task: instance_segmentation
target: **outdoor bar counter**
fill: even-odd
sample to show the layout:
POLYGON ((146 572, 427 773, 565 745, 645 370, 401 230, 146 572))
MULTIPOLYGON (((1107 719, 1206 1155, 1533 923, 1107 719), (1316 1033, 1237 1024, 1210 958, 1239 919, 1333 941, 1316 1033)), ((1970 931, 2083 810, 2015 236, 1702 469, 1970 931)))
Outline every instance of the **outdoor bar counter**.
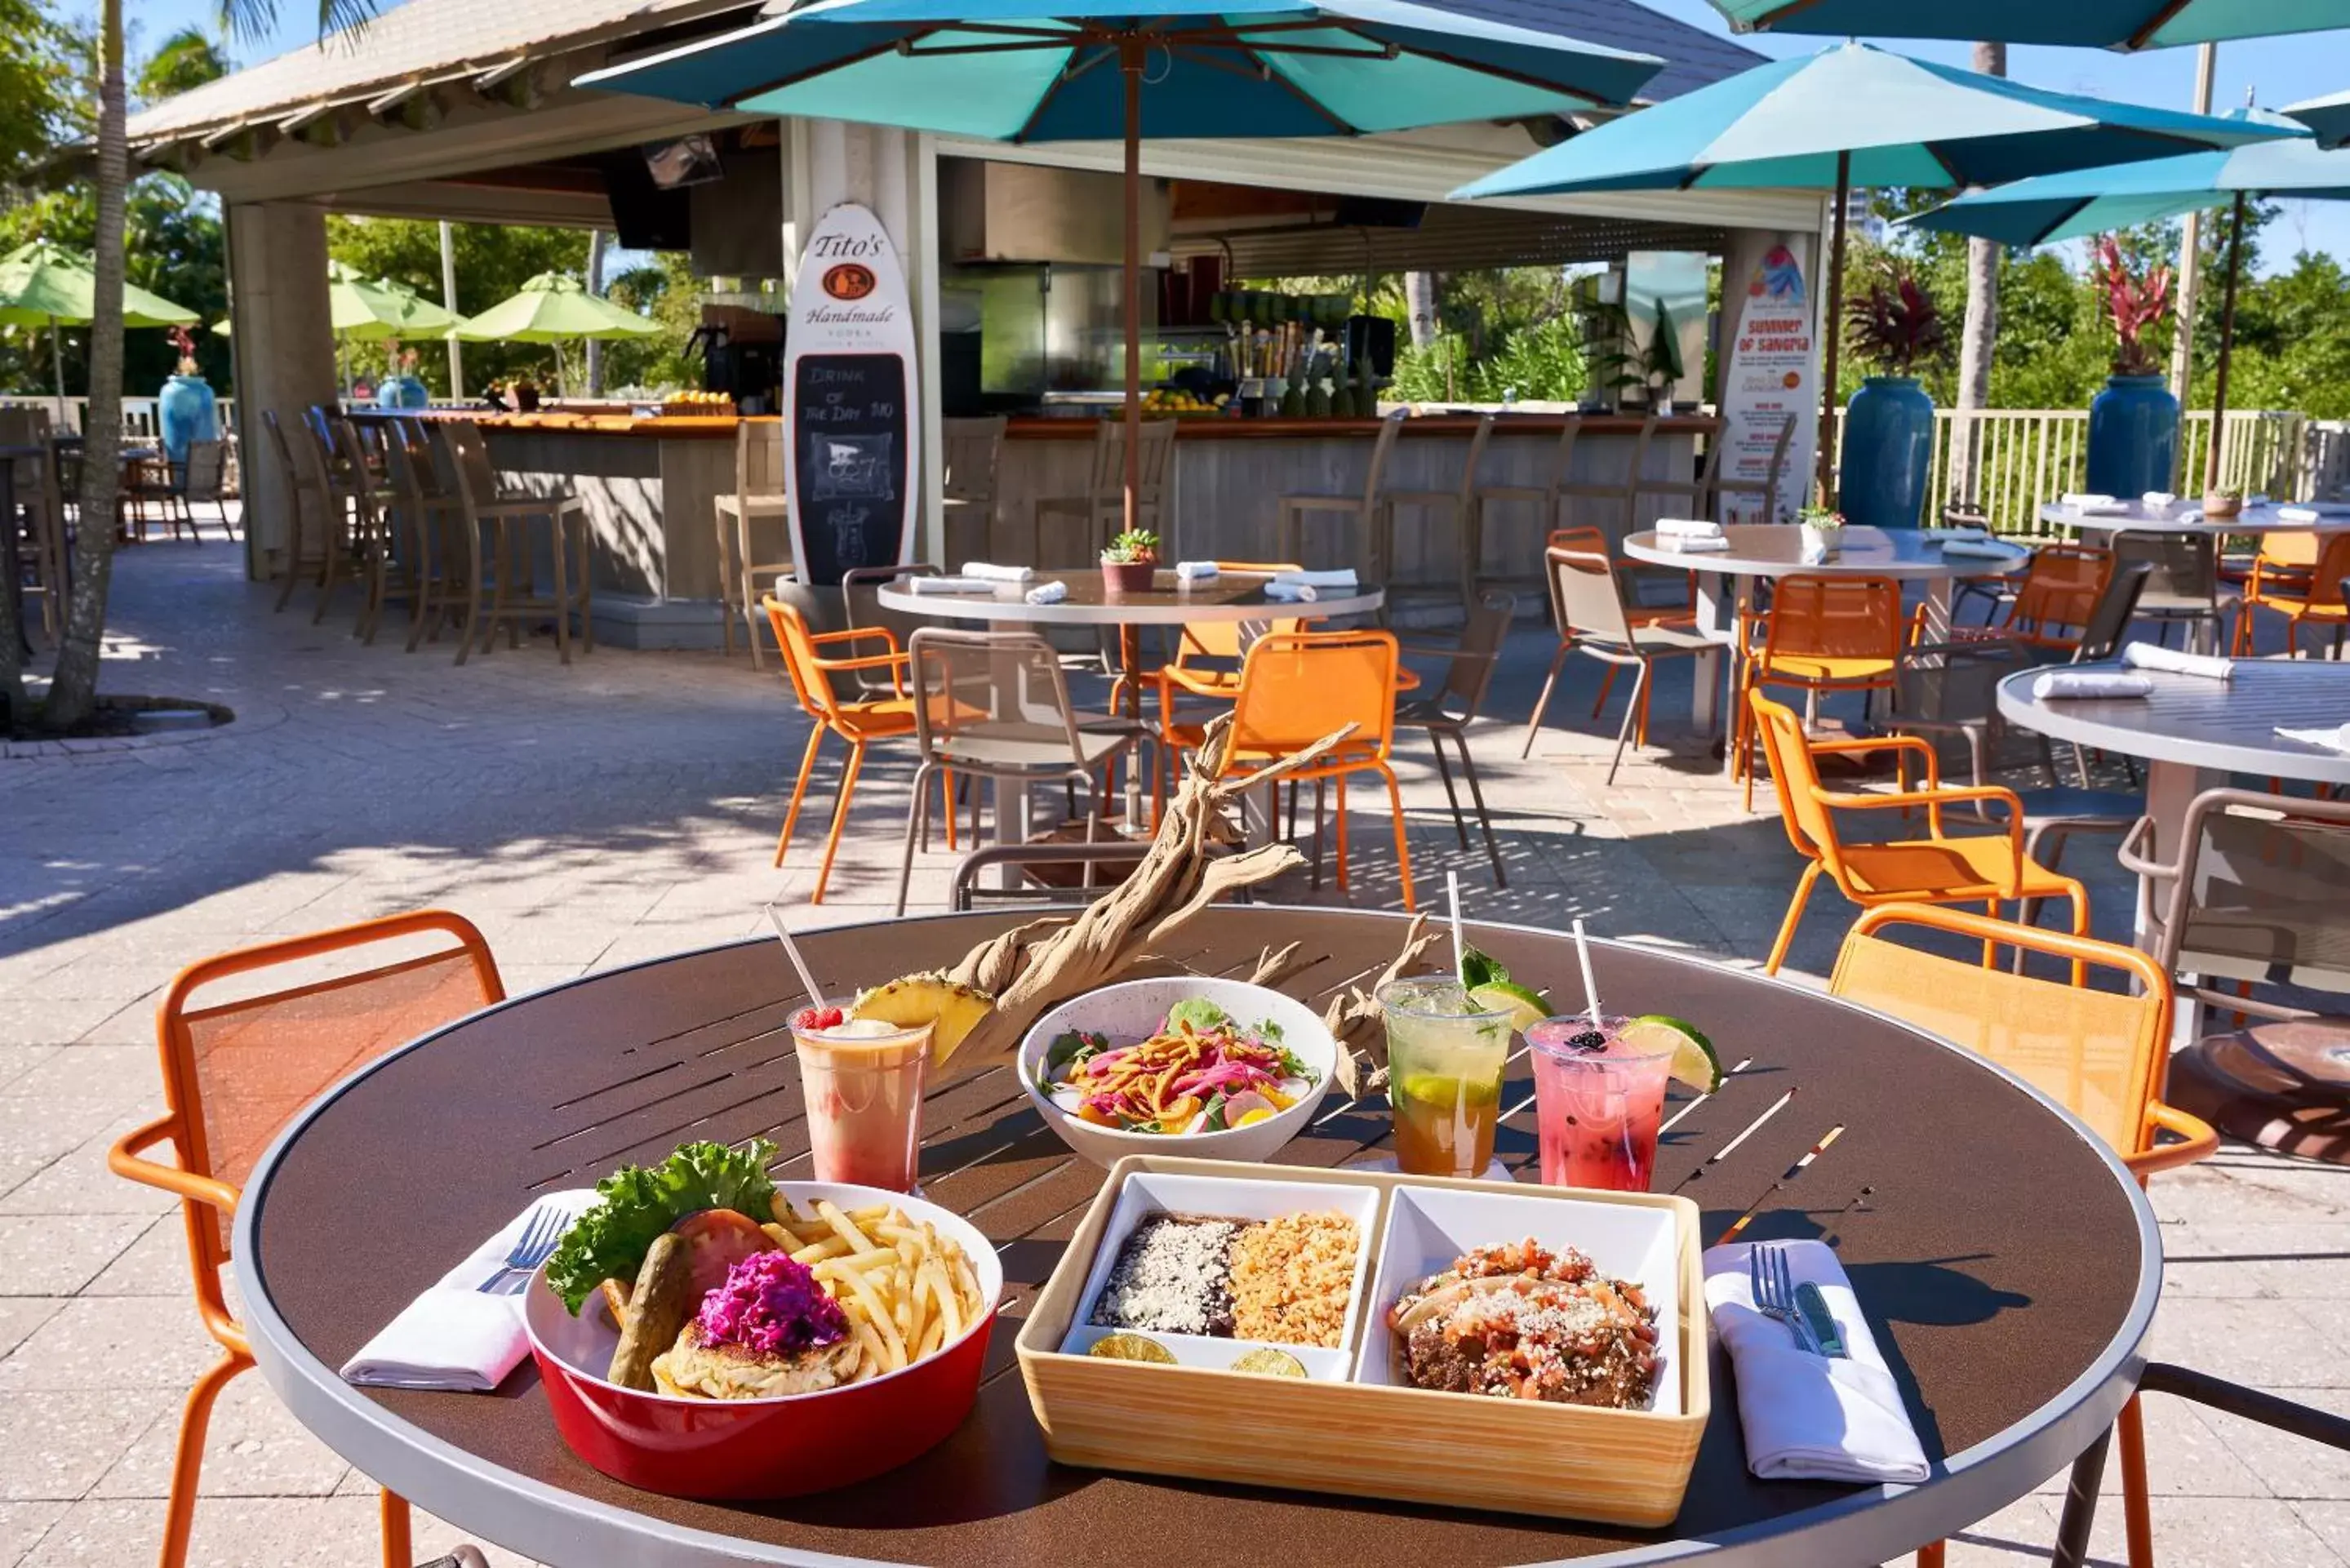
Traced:
MULTIPOLYGON (((553 409, 529 414, 477 416, 503 483, 533 490, 567 488, 585 504, 597 548, 597 592, 713 609, 719 597, 712 498, 733 490, 734 417, 649 416, 553 409)), ((1279 498, 1285 493, 1360 494, 1382 421, 1370 419, 1250 419, 1191 416, 1179 421, 1170 502, 1159 526, 1170 558, 1267 559, 1275 547, 1279 498)), ((1013 418, 996 480, 996 511, 986 555, 1054 568, 1085 562, 1029 559, 1038 549, 1033 504, 1042 496, 1083 496, 1090 488, 1096 421, 1090 418, 1013 418)), ((1456 493, 1477 419, 1437 413, 1406 418, 1388 463, 1386 490, 1456 493)), ((1550 480, 1563 415, 1502 414, 1478 468, 1480 485, 1544 486, 1550 480)), ((1456 581, 1460 531, 1449 508, 1402 507, 1397 515, 1397 581, 1456 581)), ((1482 575, 1532 583, 1539 579, 1547 517, 1522 500, 1489 507, 1482 575)), ((1585 416, 1570 478, 1608 484, 1625 479, 1642 421, 1637 417, 1585 416)), ((1700 421, 1666 420, 1641 462, 1648 479, 1690 477, 1700 421)), ((1621 533, 1633 523, 1604 502, 1588 505, 1591 521, 1621 533)), ((1332 540, 1308 529, 1309 556, 1329 556, 1332 540)), ((1643 525, 1659 509, 1654 502, 1641 507, 1643 525)))

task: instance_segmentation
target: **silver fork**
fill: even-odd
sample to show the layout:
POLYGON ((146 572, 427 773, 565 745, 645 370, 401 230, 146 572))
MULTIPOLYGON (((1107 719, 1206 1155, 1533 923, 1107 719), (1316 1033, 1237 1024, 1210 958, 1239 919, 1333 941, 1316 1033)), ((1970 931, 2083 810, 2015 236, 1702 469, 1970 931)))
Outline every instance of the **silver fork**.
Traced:
POLYGON ((534 1210, 521 1237, 517 1240, 500 1269, 478 1288, 479 1293, 508 1293, 506 1287, 518 1276, 525 1279, 551 1256, 561 1238, 577 1217, 573 1212, 549 1204, 534 1210))
POLYGON ((1758 1243, 1750 1248, 1750 1282, 1757 1310, 1789 1327, 1800 1348, 1814 1355, 1824 1354, 1795 1306, 1791 1272, 1783 1248, 1758 1243))

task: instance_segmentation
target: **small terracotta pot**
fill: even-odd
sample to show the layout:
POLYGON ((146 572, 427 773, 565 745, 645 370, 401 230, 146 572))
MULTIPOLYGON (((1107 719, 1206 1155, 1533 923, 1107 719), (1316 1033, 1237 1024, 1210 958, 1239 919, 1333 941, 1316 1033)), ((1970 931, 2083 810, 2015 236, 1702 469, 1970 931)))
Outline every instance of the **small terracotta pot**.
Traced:
POLYGON ((2210 519, 2226 519, 2240 516, 2243 506, 2241 496, 2223 496, 2214 493, 2207 493, 2203 498, 2200 509, 2204 516, 2210 519))
POLYGON ((1149 561, 1123 564, 1103 561, 1101 566, 1106 589, 1110 594, 1148 592, 1154 587, 1156 563, 1149 561))

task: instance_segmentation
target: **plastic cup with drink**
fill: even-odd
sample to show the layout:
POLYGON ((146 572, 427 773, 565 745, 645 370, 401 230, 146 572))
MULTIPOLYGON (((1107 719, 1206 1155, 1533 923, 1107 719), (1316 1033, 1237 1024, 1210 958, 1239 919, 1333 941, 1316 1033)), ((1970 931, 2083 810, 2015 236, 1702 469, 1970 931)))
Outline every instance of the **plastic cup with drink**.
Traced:
POLYGON ((859 1184, 909 1192, 916 1185, 923 1094, 931 1052, 932 1023, 904 1027, 872 1019, 843 1018, 838 1009, 809 1009, 793 1018, 792 1028, 800 1070, 815 1178, 819 1180, 859 1184))
POLYGON ((1376 995, 1385 1017, 1398 1168, 1407 1175, 1482 1177, 1491 1160, 1512 1033, 1512 1013, 1480 1005, 1458 981, 1450 977, 1422 977, 1389 981, 1376 995))

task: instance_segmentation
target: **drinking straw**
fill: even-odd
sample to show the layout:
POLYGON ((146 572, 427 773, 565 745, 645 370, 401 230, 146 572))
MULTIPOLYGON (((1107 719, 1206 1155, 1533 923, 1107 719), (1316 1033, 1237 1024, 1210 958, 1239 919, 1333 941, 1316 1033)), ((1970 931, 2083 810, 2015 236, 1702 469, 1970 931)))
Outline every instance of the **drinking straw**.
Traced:
POLYGON ((1602 1015, 1584 922, 1579 917, 1573 921, 1573 934, 1583 981, 1586 993, 1589 1021, 1596 1027, 1600 1026, 1602 1015))
POLYGON ((769 904, 764 907, 768 919, 792 965, 806 991, 810 1005, 820 1010, 827 1006, 821 991, 775 905, 769 904))
POLYGON ((1447 871, 1447 893, 1450 909, 1451 933, 1455 952, 1455 976, 1465 984, 1466 979, 1464 966, 1465 950, 1461 924, 1459 887, 1457 872, 1447 871))

